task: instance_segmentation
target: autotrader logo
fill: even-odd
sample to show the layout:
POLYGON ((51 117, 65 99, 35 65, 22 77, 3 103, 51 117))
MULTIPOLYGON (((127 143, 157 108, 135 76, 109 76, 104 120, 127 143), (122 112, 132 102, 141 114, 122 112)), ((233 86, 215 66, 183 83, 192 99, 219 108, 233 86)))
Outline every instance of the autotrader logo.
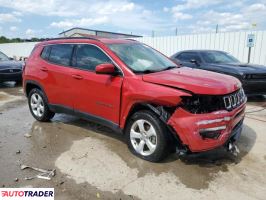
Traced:
POLYGON ((0 188, 0 200, 37 200, 35 199, 42 200, 54 200, 54 188, 0 188))

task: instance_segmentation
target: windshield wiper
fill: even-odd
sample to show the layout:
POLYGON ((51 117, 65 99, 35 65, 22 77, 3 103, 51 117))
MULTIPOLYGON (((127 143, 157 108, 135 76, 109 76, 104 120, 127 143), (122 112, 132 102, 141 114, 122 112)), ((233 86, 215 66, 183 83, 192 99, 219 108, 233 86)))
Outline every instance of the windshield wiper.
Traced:
POLYGON ((135 70, 132 72, 136 73, 140 74, 138 73, 142 74, 145 74, 158 72, 158 70, 149 70, 139 71, 135 71, 135 70))
POLYGON ((158 71, 163 71, 170 70, 176 68, 180 68, 177 66, 169 66, 161 70, 158 71))
POLYGON ((149 69, 142 71, 133 71, 134 73, 138 73, 145 74, 159 72, 172 69, 174 68, 178 68, 178 66, 167 66, 169 67, 159 70, 153 70, 149 69))
POLYGON ((177 66, 169 66, 163 70, 168 70, 176 68, 180 68, 177 66))

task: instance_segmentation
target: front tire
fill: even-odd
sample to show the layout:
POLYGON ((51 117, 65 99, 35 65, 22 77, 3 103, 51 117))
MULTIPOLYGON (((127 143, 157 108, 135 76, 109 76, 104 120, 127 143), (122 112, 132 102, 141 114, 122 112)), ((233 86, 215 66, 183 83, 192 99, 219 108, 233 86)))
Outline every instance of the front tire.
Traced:
POLYGON ((44 122, 50 121, 50 119, 52 119, 55 114, 54 112, 50 111, 48 105, 46 97, 42 91, 36 88, 35 88, 31 90, 28 97, 28 102, 31 113, 34 118, 39 121, 44 122))
POLYGON ((132 153, 145 160, 153 162, 158 162, 165 158, 167 154, 167 130, 165 126, 158 118, 153 112, 145 110, 139 111, 133 114, 128 123, 126 129, 126 134, 128 146, 132 153))

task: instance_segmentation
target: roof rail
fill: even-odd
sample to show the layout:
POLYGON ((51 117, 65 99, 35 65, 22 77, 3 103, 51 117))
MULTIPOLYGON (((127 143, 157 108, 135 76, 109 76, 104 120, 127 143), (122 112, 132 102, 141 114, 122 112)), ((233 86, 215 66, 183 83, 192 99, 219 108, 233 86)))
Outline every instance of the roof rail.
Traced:
POLYGON ((71 40, 76 39, 89 39, 93 40, 100 41, 99 39, 92 37, 60 37, 56 38, 50 38, 43 41, 57 40, 64 40, 73 39, 71 40))

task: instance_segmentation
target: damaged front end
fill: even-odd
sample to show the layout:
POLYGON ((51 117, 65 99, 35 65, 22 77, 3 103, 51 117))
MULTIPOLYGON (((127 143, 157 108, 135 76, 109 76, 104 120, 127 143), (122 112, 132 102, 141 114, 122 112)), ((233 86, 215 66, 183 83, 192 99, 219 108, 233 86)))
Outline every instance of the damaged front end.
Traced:
POLYGON ((236 152, 237 148, 235 142, 241 134, 245 110, 246 97, 243 90, 241 89, 231 94, 225 95, 218 95, 214 96, 208 95, 196 95, 189 97, 183 97, 181 104, 174 108, 161 107, 153 108, 164 122, 168 125, 169 129, 177 136, 177 139, 180 144, 178 148, 180 152, 188 151, 193 152, 200 152, 210 150, 221 146, 225 146, 230 151, 236 152))
POLYGON ((246 101, 246 97, 243 89, 242 88, 237 91, 231 94, 225 95, 199 95, 187 96, 182 98, 182 103, 180 106, 189 112, 195 114, 200 114, 209 113, 222 110, 231 111, 239 106, 246 101))

